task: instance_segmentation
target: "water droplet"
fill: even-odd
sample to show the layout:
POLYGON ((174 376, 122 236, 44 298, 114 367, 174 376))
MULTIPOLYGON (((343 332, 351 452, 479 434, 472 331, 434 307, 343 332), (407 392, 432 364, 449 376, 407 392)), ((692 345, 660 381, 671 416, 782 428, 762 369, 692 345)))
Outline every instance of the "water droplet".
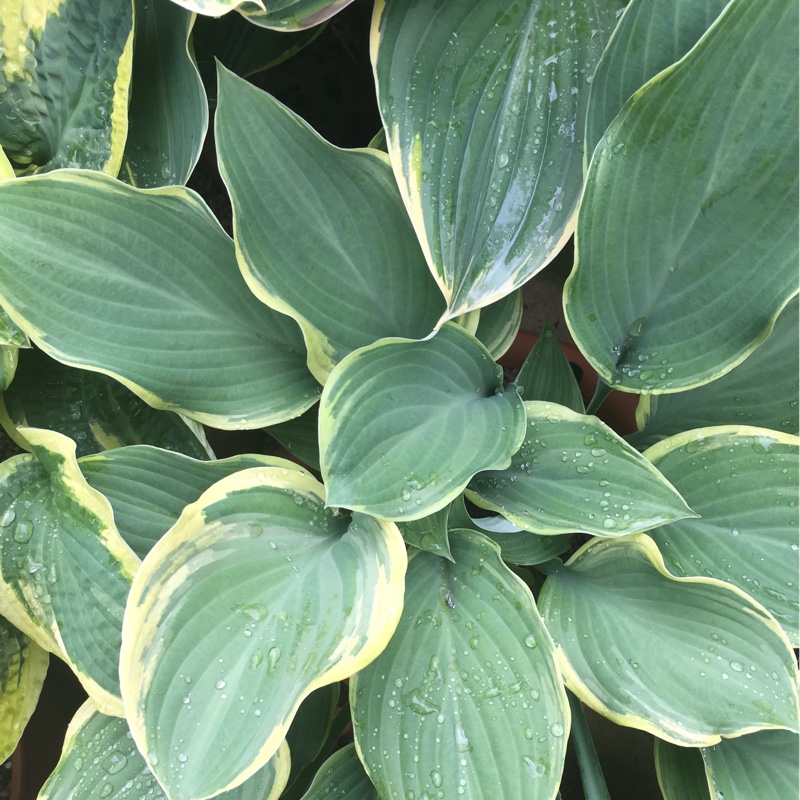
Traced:
POLYGON ((0 517, 0 527, 6 528, 13 523, 15 519, 16 515, 14 508, 7 508, 0 517))
POLYGON ((282 652, 280 647, 272 647, 268 652, 267 658, 268 662, 268 668, 269 672, 274 672, 281 657, 282 652))
POLYGON ((460 725, 456 725, 454 728, 454 735, 456 750, 459 752, 468 752, 473 749, 470 743, 464 728, 460 725))
POLYGON ((105 783, 101 788, 98 794, 99 798, 104 798, 109 797, 113 793, 114 789, 113 785, 109 783, 105 783))
POLYGON ((532 633, 525 638, 524 642, 525 646, 532 649, 537 647, 537 643, 536 639, 532 633))
POLYGON ((187 755, 184 753, 182 753, 177 756, 177 760, 181 763, 185 763, 188 759, 187 755))
POLYGON ((564 734, 564 730, 563 726, 559 723, 552 723, 549 728, 551 734, 556 737, 560 737, 564 734))
POLYGON ((261 650, 257 650, 251 657, 249 661, 249 668, 252 670, 257 668, 262 663, 263 659, 263 654, 261 650))
POLYGON ((215 684, 215 688, 218 690, 223 690, 226 686, 226 681, 222 680, 218 680, 215 684))
POLYGON ((546 773, 547 769, 543 763, 536 761, 530 757, 523 755, 522 759, 526 767, 526 769, 529 775, 534 778, 540 778, 546 773))
POLYGON ((731 661, 730 665, 733 671, 738 672, 742 672, 744 668, 743 664, 737 661, 731 661))
POLYGON ((13 537, 16 542, 21 543, 27 543, 32 538, 33 530, 33 526, 30 522, 22 521, 17 524, 13 537))
POLYGON ((430 774, 432 783, 435 788, 440 788, 443 782, 442 777, 439 771, 433 770, 430 774))
POLYGON ((504 168, 508 165, 509 159, 508 153, 504 152, 499 152, 497 158, 497 164, 500 169, 504 168))
POLYGON ((127 764, 127 758, 119 751, 115 750, 104 759, 101 763, 101 765, 108 774, 115 774, 124 769, 127 764))
POLYGON ((157 766, 159 763, 159 759, 156 753, 152 751, 148 752, 148 760, 152 766, 157 766))

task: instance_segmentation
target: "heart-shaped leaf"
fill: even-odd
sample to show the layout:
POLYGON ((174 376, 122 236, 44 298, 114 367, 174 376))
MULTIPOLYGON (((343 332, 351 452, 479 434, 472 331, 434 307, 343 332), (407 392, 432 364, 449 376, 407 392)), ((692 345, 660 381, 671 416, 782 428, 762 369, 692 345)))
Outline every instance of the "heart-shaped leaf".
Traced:
POLYGON ((559 663, 568 687, 588 705, 618 724, 639 728, 682 746, 704 746, 760 729, 798 727, 797 671, 790 643, 771 615, 744 592, 714 578, 675 578, 666 569, 656 544, 643 533, 616 540, 592 540, 564 565, 556 561, 547 564, 548 577, 537 600, 547 627, 556 643, 559 663))
POLYGON ((456 531, 450 536, 454 563, 420 550, 409 558, 404 612, 393 638, 375 661, 351 679, 350 693, 357 749, 381 797, 436 797, 438 792, 447 797, 552 799, 560 782, 569 725, 569 706, 553 655, 553 646, 527 587, 502 563, 498 546, 474 531, 456 531))
POLYGON ((441 509, 460 493, 477 470, 506 467, 524 435, 524 408, 514 388, 503 391, 502 373, 481 343, 453 322, 440 329, 435 336, 422 341, 387 339, 351 354, 334 370, 325 388, 320 405, 320 441, 322 474, 328 491, 328 505, 351 508, 388 519, 415 520, 441 509))
POLYGON ((280 745, 303 698, 318 687, 350 676, 380 653, 393 632, 402 607, 406 552, 395 525, 361 515, 336 515, 324 508, 324 488, 311 477, 275 467, 243 470, 216 483, 184 511, 179 521, 149 553, 133 583, 124 621, 120 673, 125 708, 134 739, 172 800, 206 797, 237 786, 269 760, 280 745), (174 758, 176 742, 184 758, 174 758))
POLYGON ((610 537, 646 530, 694 514, 674 487, 642 456, 596 417, 579 414, 563 406, 541 402, 525 402, 528 423, 524 442, 513 457, 511 466, 502 471, 488 471, 477 474, 467 487, 467 497, 479 506, 498 512, 517 525, 535 533, 549 535, 579 531, 610 537))
POLYGON ((607 383, 629 392, 673 392, 700 386, 730 371, 766 339, 779 313, 797 291, 798 199, 798 131, 793 110, 799 93, 795 59, 798 7, 783 0, 733 0, 697 45, 683 59, 648 82, 613 121, 593 155, 581 201, 576 234, 576 266, 565 287, 565 308, 570 329, 588 360, 607 383), (768 269, 754 269, 753 264, 769 264, 768 269))
POLYGON ((316 401, 319 388, 305 367, 305 350, 300 332, 292 320, 265 307, 250 293, 236 266, 234 246, 196 194, 178 187, 150 190, 136 190, 100 174, 67 170, 0 184, 0 213, 5 221, 0 231, 0 292, 2 303, 17 324, 48 354, 68 365, 92 369, 115 377, 151 405, 182 412, 203 423, 222 428, 257 428, 296 416, 316 401))
POLYGON ((402 203, 387 157, 372 150, 341 150, 322 139, 305 122, 267 94, 221 67, 219 74, 219 103, 215 126, 220 167, 233 201, 235 235, 240 266, 251 290, 268 305, 295 318, 302 329, 308 349, 308 369, 324 384, 332 368, 348 353, 386 337, 421 338, 431 333, 445 305, 429 272, 402 203))
POLYGON ((645 454, 683 495, 700 517, 676 521, 651 533, 671 571, 677 575, 707 575, 737 586, 763 605, 777 620, 795 647, 800 646, 800 622, 797 599, 800 556, 798 545, 798 486, 800 482, 799 438, 764 429, 744 427, 719 427, 692 431, 674 436, 649 449, 645 454))
POLYGON ((553 259, 572 232, 574 208, 582 187, 581 137, 590 78, 623 3, 614 0, 570 5, 568 12, 558 0, 519 3, 512 0, 465 0, 386 2, 377 3, 373 22, 372 53, 380 109, 387 135, 389 154, 410 215, 432 271, 448 302, 445 320, 496 301, 522 284, 553 259))

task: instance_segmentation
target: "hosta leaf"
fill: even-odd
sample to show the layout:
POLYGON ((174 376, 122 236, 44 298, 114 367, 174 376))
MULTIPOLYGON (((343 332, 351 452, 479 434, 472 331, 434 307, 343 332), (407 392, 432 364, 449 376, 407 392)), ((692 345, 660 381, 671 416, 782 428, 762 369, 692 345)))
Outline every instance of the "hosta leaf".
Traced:
POLYGON ((525 402, 528 422, 525 441, 513 457, 511 466, 504 470, 481 472, 472 479, 465 494, 475 504, 498 512, 517 525, 533 532, 547 535, 579 531, 610 537, 646 530, 694 514, 676 490, 649 462, 596 417, 576 413, 563 406, 541 402, 525 402))
POLYGON ((291 462, 264 455, 241 455, 214 461, 198 461, 180 454, 147 446, 133 446, 83 458, 78 463, 87 483, 108 498, 114 513, 115 523, 122 537, 136 554, 143 559, 161 537, 171 528, 187 505, 194 502, 213 484, 227 476, 244 469, 258 467, 270 467, 306 474, 303 470, 291 462))
POLYGON ((218 18, 198 16, 192 29, 192 39, 199 69, 204 78, 213 84, 216 79, 215 59, 228 69, 242 77, 246 77, 279 64, 291 57, 316 38, 326 26, 319 26, 307 31, 294 32, 276 31, 258 27, 239 14, 230 13, 218 18))
POLYGON ((552 798, 560 780, 569 724, 568 703, 553 656, 553 647, 528 589, 503 563, 497 546, 478 533, 460 530, 450 537, 455 564, 421 550, 409 559, 404 613, 393 638, 375 661, 351 679, 350 693, 357 749, 381 797, 426 797, 463 795, 470 798, 552 798))
POLYGON ((0 616, 0 761, 4 761, 11 756, 37 704, 48 666, 49 654, 4 618, 0 616))
POLYGON ((780 0, 733 0, 699 43, 679 62, 655 77, 629 101, 610 126, 592 158, 581 203, 576 234, 576 266, 565 287, 565 307, 570 329, 588 360, 606 382, 630 392, 673 392, 700 386, 735 368, 767 337, 778 314, 797 291, 797 126, 793 123, 797 100, 797 6, 780 0), (753 269, 754 264, 769 265, 767 269, 753 269))
POLYGON ((23 444, 25 439, 16 431, 20 427, 36 427, 54 430, 68 436, 76 442, 78 457, 103 450, 129 445, 151 443, 205 460, 212 455, 204 434, 201 442, 196 431, 178 414, 153 409, 119 382, 103 374, 69 367, 50 358, 38 349, 23 352, 13 385, 0 398, 0 421, 18 443, 23 444))
POLYGON ((30 343, 27 336, 24 333, 11 319, 6 311, 0 306, 0 345, 9 346, 13 346, 17 348, 30 348, 30 343))
POLYGON ((798 551, 798 485, 800 481, 798 438, 764 429, 734 426, 695 430, 674 436, 649 449, 645 454, 683 495, 700 518, 680 520, 651 533, 669 568, 676 575, 709 575, 737 586, 763 605, 777 620, 795 647, 800 646, 800 621, 797 602, 800 555, 798 551))
POLYGON ((734 739, 727 739, 716 745, 702 749, 702 756, 715 797, 736 800, 786 800, 797 796, 800 774, 798 767, 798 734, 789 731, 776 730, 772 731, 761 731, 734 739))
POLYGON ((263 27, 280 31, 292 31, 301 30, 321 24, 350 4, 354 0, 270 0, 267 5, 266 12, 251 9, 258 3, 244 3, 242 11, 250 22, 263 27))
POLYGON ((473 518, 467 512, 462 494, 450 505, 448 524, 450 529, 463 528, 481 533, 500 546, 502 559, 510 564, 523 565, 534 565, 548 561, 570 548, 570 534, 541 536, 522 529, 500 516, 473 518))
POLYGON ((0 84, 0 145, 18 173, 26 174, 68 167, 102 170, 114 176, 118 171, 127 132, 127 108, 133 45, 133 0, 109 0, 99 3, 94 0, 7 0, 3 5, 0 39, 3 55, 0 84))
POLYGON ((96 705, 106 713, 121 714, 122 706, 119 694, 118 661, 122 618, 129 587, 140 562, 116 532, 110 504, 84 481, 75 459, 73 442, 59 433, 25 428, 22 432, 33 447, 34 455, 15 456, 0 465, 0 484, 4 488, 0 503, 0 612, 43 648, 60 656, 69 664, 96 705))
POLYGON ((708 787, 703 760, 699 749, 679 746, 657 738, 654 741, 654 759, 659 787, 665 800, 715 800, 708 787))
POLYGON ((690 391, 664 395, 642 395, 637 410, 637 420, 640 430, 627 437, 628 442, 641 450, 662 439, 690 429, 727 424, 745 424, 768 428, 796 435, 800 429, 797 410, 800 391, 800 356, 798 352, 798 301, 795 297, 781 313, 768 339, 737 367, 723 377, 690 391))
POLYGON ((12 346, 0 345, 0 391, 5 391, 11 384, 14 378, 18 364, 18 358, 19 348, 12 346))
POLYGON ((568 687, 584 702, 616 723, 645 730, 678 745, 706 746, 762 728, 798 728, 796 670, 790 642, 767 611, 739 589, 712 578, 675 578, 667 571, 657 547, 649 537, 641 533, 619 540, 594 540, 578 551, 566 565, 550 561, 538 604, 550 634, 556 642, 560 666, 568 687))
POLYGON ((541 401, 560 404, 580 414, 584 413, 584 405, 579 384, 562 348, 555 336, 553 329, 548 323, 521 367, 515 381, 523 398, 527 401, 541 401))
POLYGON ((331 724, 340 696, 340 684, 334 683, 316 689, 302 702, 287 732, 286 741, 291 751, 291 769, 287 787, 291 787, 302 771, 318 757, 327 739, 331 728, 331 724))
POLYGON ((417 339, 429 335, 445 305, 430 275, 402 203, 387 158, 373 150, 344 151, 327 143, 298 117, 267 94, 220 67, 219 72, 219 105, 215 123, 220 167, 233 202, 235 235, 240 266, 251 290, 267 304, 297 320, 307 341, 309 369, 323 384, 333 367, 349 352, 391 335, 417 339))
MULTIPOLYGON (((116 800, 140 800, 146 796, 150 800, 168 800, 166 795, 133 742, 128 724, 124 719, 106 716, 99 713, 88 700, 76 713, 68 729, 61 759, 39 794, 39 800, 102 800, 107 797, 116 800)), ((240 787, 216 796, 222 800, 276 800, 285 786, 289 771, 289 749, 284 743, 269 762, 240 787)))
POLYGON ((133 62, 133 76, 129 117, 129 128, 120 177, 133 185, 143 188, 185 183, 198 160, 208 124, 208 107, 204 90, 189 43, 193 15, 170 0, 136 0, 136 46, 133 62))
POLYGON ((479 342, 452 322, 438 331, 436 335, 424 341, 385 340, 351 354, 332 372, 320 404, 320 443, 322 472, 328 493, 328 506, 340 505, 390 519, 415 520, 446 506, 478 470, 507 467, 524 434, 524 408, 514 388, 503 391, 502 372, 479 342))
POLYGON ((447 506, 432 514, 414 521, 404 522, 398 522, 398 527, 405 541, 409 544, 418 548, 452 560, 448 537, 448 519, 451 507, 447 506))
POLYGON ((354 744, 350 744, 333 754, 322 766, 308 791, 303 795, 303 800, 327 800, 332 797, 341 800, 379 800, 379 796, 360 761, 354 744))
POLYGON ((244 6, 251 6, 256 10, 263 10, 265 6, 263 0, 172 0, 178 5, 183 8, 195 13, 215 17, 219 17, 234 10, 238 10, 244 6))
POLYGON ((613 34, 594 72, 586 115, 586 138, 584 154, 586 164, 608 126, 630 97, 651 78, 683 57, 700 38, 730 0, 676 0, 666 3, 652 3, 647 0, 631 0, 613 34))
POLYGON ((482 308, 480 312, 478 325, 475 334, 476 338, 482 342, 495 360, 499 359, 510 347, 518 333, 522 319, 523 309, 523 296, 520 288, 495 302, 482 308))
POLYGON ((391 637, 402 607, 405 549, 395 525, 361 515, 340 517, 324 509, 323 487, 308 476, 277 468, 245 470, 219 481, 184 511, 179 521, 149 553, 135 579, 125 615, 120 672, 126 711, 135 741, 172 800, 207 797, 236 786, 264 764, 278 748, 303 698, 317 687, 343 679, 370 662, 391 637), (179 742, 186 760, 173 758, 179 742))
POLYGON ((571 234, 574 208, 582 185, 581 144, 588 81, 617 19, 618 0, 565 4, 551 0, 518 3, 511 0, 465 0, 389 2, 378 2, 373 22, 372 51, 380 109, 388 137, 388 150, 406 205, 432 271, 449 302, 444 320, 496 301, 518 287, 550 261, 571 234))
POLYGON ((267 428, 264 430, 294 456, 314 470, 320 470, 318 431, 318 406, 315 405, 300 416, 282 423, 267 428))
POLYGON ((250 293, 236 266, 234 246, 195 193, 176 187, 146 191, 133 189, 97 173, 65 171, 0 184, 0 210, 5 222, 0 234, 0 300, 17 324, 48 354, 69 365, 92 369, 115 377, 152 406, 182 412, 201 422, 225 429, 263 427, 295 416, 316 402, 318 387, 304 365, 305 353, 300 333, 293 321, 265 307, 250 293))
POLYGON ((15 178, 15 172, 2 146, 0 146, 0 181, 9 180, 15 178))

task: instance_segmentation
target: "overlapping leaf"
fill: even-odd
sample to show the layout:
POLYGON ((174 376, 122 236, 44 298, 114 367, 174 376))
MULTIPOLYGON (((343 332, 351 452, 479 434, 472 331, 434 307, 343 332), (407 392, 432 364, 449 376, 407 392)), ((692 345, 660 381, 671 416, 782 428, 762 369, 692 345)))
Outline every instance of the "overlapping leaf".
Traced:
POLYGON ((360 762, 354 745, 350 744, 334 753, 322 766, 309 789, 303 797, 303 800, 326 800, 333 796, 339 800, 379 800, 379 796, 360 762))
POLYGON ((265 431, 301 462, 311 468, 320 471, 318 431, 318 406, 315 405, 300 416, 282 423, 265 428, 265 431))
POLYGON ((100 3, 89 0, 6 0, 0 25, 0 39, 3 57, 0 73, 0 145, 18 173, 25 174, 68 167, 102 170, 114 176, 118 171, 127 132, 127 108, 133 46, 133 0, 110 0, 100 3))
POLYGON ((127 447, 80 459, 79 466, 87 482, 108 499, 113 510, 115 523, 122 537, 135 553, 142 559, 179 518, 184 508, 198 499, 201 494, 222 478, 247 468, 268 467, 305 474, 304 470, 285 460, 262 455, 242 455, 215 461, 198 461, 177 453, 146 446, 127 447))
POLYGON ((4 618, 0 616, 0 761, 4 761, 11 756, 37 704, 48 666, 48 653, 4 618))
POLYGON ((592 158, 579 211, 576 238, 576 266, 564 290, 568 325, 585 355, 606 382, 627 391, 661 393, 688 389, 707 383, 734 368, 766 339, 778 314, 797 291, 798 196, 797 175, 798 130, 794 122, 798 94, 797 51, 798 7, 782 0, 733 0, 696 47, 680 62, 656 76, 637 93, 614 120, 592 158))
POLYGON ((585 163, 587 163, 609 124, 623 107, 626 101, 651 78, 683 57, 700 38, 727 4, 729 0, 676 0, 666 3, 653 3, 646 0, 631 0, 613 34, 594 72, 588 103, 586 119, 585 163))
POLYGON ((269 0, 265 11, 252 10, 252 6, 257 4, 243 3, 242 11, 250 22, 259 26, 280 31, 293 31, 306 29, 324 22, 350 4, 354 0, 269 0))
POLYGON ((798 729, 797 675, 792 646, 772 616, 741 590, 713 578, 675 578, 667 571, 657 547, 649 537, 641 533, 617 540, 593 540, 564 565, 550 561, 538 604, 548 630, 556 643, 559 663, 568 687, 584 702, 616 723, 646 730, 678 745, 706 746, 759 729, 798 729))
POLYGON ((569 724, 568 703, 553 656, 553 647, 528 589, 502 562, 498 547, 477 532, 459 530, 450 537, 455 564, 420 550, 409 559, 405 608, 395 635, 375 661, 351 679, 350 692, 357 749, 381 797, 465 796, 471 798, 552 798, 560 781, 569 724))
POLYGON ((523 296, 520 288, 495 302, 481 309, 475 335, 478 340, 482 342, 495 360, 499 359, 509 349, 518 333, 521 324, 523 312, 523 296))
POLYGON ((4 488, 0 503, 0 612, 43 648, 60 656, 69 664, 96 705, 108 714, 121 714, 122 705, 119 693, 118 662, 123 612, 130 584, 140 562, 116 532, 109 503, 86 483, 78 468, 73 441, 51 431, 23 429, 22 433, 33 447, 34 455, 13 456, 0 467, 0 483, 4 488))
POLYGON ((800 622, 797 599, 800 558, 798 543, 798 487, 800 480, 799 438, 764 429, 732 426, 697 430, 674 436, 649 449, 645 454, 682 494, 699 516, 695 519, 683 519, 652 532, 652 537, 661 551, 670 570, 677 575, 709 575, 737 586, 763 605, 777 620, 795 647, 800 646, 800 622))
POLYGON ((384 337, 397 336, 416 339, 429 335, 444 308, 444 302, 429 273, 400 197, 386 157, 373 150, 344 151, 325 142, 304 122, 270 96, 222 68, 219 72, 220 97, 215 126, 221 170, 232 198, 239 264, 251 290, 264 302, 295 319, 304 331, 310 370, 323 384, 333 367, 347 354, 384 337))
POLYGON ((13 385, 0 396, 0 420, 9 435, 21 446, 29 449, 17 429, 21 427, 38 427, 57 431, 75 440, 77 457, 104 450, 129 445, 148 443, 175 450, 202 459, 213 455, 201 429, 175 413, 155 410, 117 381, 103 374, 69 367, 50 358, 40 351, 33 349, 23 353, 13 385))
POLYGON ((627 441, 642 450, 662 439, 687 430, 715 425, 747 424, 796 435, 800 429, 798 414, 798 396, 800 392, 800 356, 798 352, 798 301, 795 297, 780 315, 767 341, 755 350, 745 361, 723 377, 690 391, 664 395, 643 395, 637 408, 637 422, 640 430, 628 436, 627 441))
POLYGON ((508 0, 453 0, 441 1, 378 2, 373 22, 372 51, 380 108, 387 134, 389 154, 410 215, 432 271, 449 302, 444 320, 494 302, 518 287, 550 261, 571 234, 574 207, 581 189, 582 171, 580 151, 588 84, 622 4, 613 0, 589 4, 551 0, 519 3, 508 0))
POLYGON ((405 541, 409 544, 418 548, 452 560, 449 543, 448 533, 450 506, 446 507, 432 514, 414 521, 404 522, 398 522, 398 527, 405 541))
MULTIPOLYGON (((123 719, 102 715, 88 701, 75 715, 67 732, 61 759, 38 796, 42 800, 101 800, 112 797, 116 800, 140 800, 145 797, 151 800, 169 800, 133 742, 127 722, 123 719)), ((238 788, 216 796, 222 800, 277 800, 286 784, 289 773, 290 754, 288 746, 284 742, 269 762, 238 788)), ((180 763, 181 754, 176 752, 175 757, 180 763)))
POLYGON ((208 107, 204 90, 189 42, 193 16, 171 0, 136 0, 135 28, 136 46, 133 62, 133 77, 129 115, 129 126, 120 177, 135 186, 145 188, 186 183, 198 160, 208 124, 208 107))
POLYGON ((665 800, 716 800, 709 790, 702 757, 699 749, 679 746, 657 738, 654 741, 654 759, 659 787, 665 800))
POLYGON ((184 511, 180 520, 148 555, 134 581, 125 617, 120 671, 126 712, 135 741, 172 800, 209 796, 234 787, 260 768, 277 750, 301 701, 315 688, 347 677, 370 662, 391 637, 402 607, 405 549, 395 525, 364 516, 340 516, 324 509, 323 487, 311 478, 286 469, 248 469, 219 481, 184 511), (174 759, 176 744, 185 758, 174 759))
POLYGON ((507 467, 524 434, 524 407, 513 387, 503 391, 502 373, 483 346, 459 326, 450 322, 427 340, 415 342, 389 338, 351 354, 334 370, 326 386, 320 403, 320 443, 322 472, 328 493, 328 505, 352 508, 389 519, 415 520, 433 513, 454 499, 478 470, 507 467))
POLYGON ((506 470, 479 472, 468 485, 467 497, 478 505, 498 512, 517 525, 531 532, 548 535, 581 531, 609 537, 650 529, 694 514, 674 487, 640 454, 595 417, 576 413, 563 406, 540 402, 526 402, 527 427, 524 441, 506 470))
POLYGON ((130 188, 99 173, 65 171, 0 183, 0 213, 5 221, 0 233, 0 299, 16 323, 48 354, 69 365, 92 369, 115 377, 154 407, 180 411, 204 423, 223 428, 257 428, 296 416, 315 402, 319 389, 304 365, 305 353, 300 332, 292 320, 265 307, 250 293, 236 266, 234 245, 195 194, 178 187, 144 191, 130 188))

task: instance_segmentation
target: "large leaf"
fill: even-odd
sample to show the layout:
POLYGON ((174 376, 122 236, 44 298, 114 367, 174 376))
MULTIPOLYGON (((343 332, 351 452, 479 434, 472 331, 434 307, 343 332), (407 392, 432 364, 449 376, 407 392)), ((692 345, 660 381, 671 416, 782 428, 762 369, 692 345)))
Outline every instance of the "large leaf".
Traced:
POLYGON ((386 156, 370 149, 345 151, 327 143, 296 115, 265 93, 221 67, 219 71, 219 104, 215 125, 220 167, 233 201, 235 238, 241 268, 251 290, 267 304, 295 318, 303 330, 308 352, 308 368, 323 384, 333 367, 348 353, 386 337, 422 338, 432 331, 445 305, 430 275, 402 203, 386 156))
POLYGON ((573 212, 582 185, 581 140, 589 80, 615 22, 619 0, 565 4, 552 0, 518 3, 513 0, 467 0, 382 2, 376 4, 371 45, 380 108, 387 134, 389 154, 410 215, 432 271, 449 302, 444 320, 494 302, 518 287, 550 261, 572 232, 573 212))
POLYGON ((333 754, 321 767, 308 791, 303 796, 303 800, 327 800, 332 797, 341 800, 379 800, 379 796, 364 769, 360 761, 354 745, 350 744, 333 754))
POLYGON ((343 506, 390 519, 414 520, 432 514, 455 498, 477 470, 506 467, 525 434, 524 408, 514 388, 503 391, 502 372, 482 345, 459 326, 450 322, 429 339, 417 342, 387 339, 351 354, 334 370, 323 393, 320 406, 320 443, 322 472, 328 493, 328 504, 343 506))
POLYGON ((92 369, 115 377, 154 407, 172 409, 219 428, 257 428, 296 416, 315 402, 319 389, 304 365, 305 353, 300 333, 293 321, 265 307, 249 292, 236 266, 234 246, 196 194, 178 187, 144 191, 128 187, 98 173, 63 171, 0 184, 0 211, 5 221, 0 233, 0 296, 11 317, 46 353, 69 365, 92 369))
POLYGON ((76 465, 74 443, 59 433, 24 428, 23 433, 33 447, 34 454, 11 457, 0 468, 0 481, 4 490, 0 502, 0 612, 43 648, 60 656, 70 665, 91 698, 106 714, 122 714, 122 705, 119 693, 118 662, 123 612, 130 584, 140 562, 115 530, 112 509, 104 498, 87 484, 76 465))
POLYGON ((680 62, 656 76, 624 106, 593 155, 578 217, 575 268, 564 290, 569 327, 585 355, 606 382, 630 392, 674 392, 704 384, 734 368, 768 336, 776 317, 797 290, 798 195, 797 60, 797 5, 779 0, 734 0, 698 44, 680 62))
POLYGON ((730 0, 676 0, 654 3, 649 0, 631 0, 613 34, 595 70, 590 91, 586 116, 586 137, 584 155, 586 164, 608 126, 630 97, 651 78, 680 59, 696 43, 730 0))
POLYGON ((133 76, 129 117, 129 128, 120 177, 133 185, 143 188, 185 183, 198 160, 208 124, 208 107, 205 94, 189 43, 193 16, 170 0, 136 0, 136 46, 133 62, 133 76))
POLYGON ((565 566, 556 561, 547 564, 548 577, 537 600, 548 629, 556 643, 559 663, 568 687, 588 705, 618 724, 639 728, 679 745, 705 746, 763 728, 798 728, 796 667, 790 643, 770 614, 742 591, 714 578, 675 578, 666 569, 658 549, 648 536, 640 534, 617 540, 594 540, 577 552, 565 566))
MULTIPOLYGON (((39 800, 103 800, 108 797, 117 800, 168 800, 166 795, 133 742, 127 722, 123 719, 105 716, 97 711, 88 700, 76 713, 67 731, 61 759, 38 796, 39 800)), ((290 750, 284 743, 266 765, 238 788, 216 796, 221 800, 277 800, 286 783, 289 773, 290 750)), ((181 754, 177 753, 176 759, 181 762, 181 754)))
POLYGON ((11 756, 37 704, 48 666, 49 654, 4 618, 0 616, 0 761, 4 761, 11 756))
POLYGON ((788 800, 797 797, 800 778, 798 755, 798 735, 789 731, 762 731, 734 739, 727 739, 714 746, 702 749, 702 757, 706 767, 710 785, 716 798, 730 798, 734 800, 788 800))
POLYGON ((794 298, 782 311, 768 339, 737 367, 723 377, 690 391, 664 395, 642 395, 636 414, 640 430, 626 439, 638 449, 643 449, 666 437, 691 429, 724 424, 745 424, 774 429, 789 434, 797 434, 800 430, 800 421, 797 410, 800 391, 800 355, 798 351, 798 299, 794 298))
POLYGON ((393 524, 357 514, 353 519, 324 510, 324 488, 310 477, 272 467, 245 470, 219 481, 186 509, 178 522, 148 555, 134 581, 125 615, 120 671, 126 712, 135 741, 172 800, 206 797, 237 786, 270 759, 279 746, 303 698, 318 687, 348 677, 380 653, 395 628, 401 610, 406 559, 402 538, 393 524), (184 759, 174 760, 174 744, 179 742, 184 759))
POLYGON ((223 478, 244 469, 258 467, 274 467, 287 471, 306 473, 290 461, 263 455, 239 455, 227 459, 211 461, 198 461, 180 454, 152 447, 131 446, 80 459, 79 466, 88 483, 107 498, 113 508, 115 523, 122 537, 136 554, 143 559, 156 543, 176 522, 187 505, 194 502, 212 485, 223 478))
POLYGON ((654 741, 654 758, 658 783, 664 800, 715 800, 708 787, 703 760, 699 749, 679 746, 657 738, 654 741))
POLYGON ((800 481, 799 438, 763 429, 746 427, 722 427, 697 430, 674 436, 649 449, 645 454, 684 496, 700 518, 680 520, 651 533, 670 568, 677 575, 708 575, 737 586, 763 605, 777 620, 795 647, 800 646, 800 618, 797 601, 800 558, 798 543, 798 485, 800 481))
POLYGON ((132 0, 15 0, 5 0, 0 28, 0 47, 3 57, 0 72, 0 144, 17 172, 25 174, 68 167, 102 170, 113 175, 118 171, 127 132, 127 108, 133 46, 133 5, 132 0))
POLYGON ((563 406, 541 402, 525 402, 528 423, 524 441, 513 457, 511 465, 502 471, 487 471, 477 474, 469 484, 466 494, 477 505, 500 513, 516 525, 536 533, 548 535, 579 531, 611 537, 650 529, 694 514, 674 487, 649 462, 596 417, 579 414, 563 406))
POLYGON ((356 744, 362 760, 381 797, 408 797, 529 798, 533 800, 553 798, 561 777, 569 723, 569 707, 554 658, 553 646, 527 587, 501 562, 499 548, 479 533, 458 530, 450 537, 455 564, 421 550, 409 559, 405 607, 395 635, 375 661, 351 680, 350 689, 356 744))
POLYGON ((212 454, 202 431, 188 425, 186 420, 176 413, 155 410, 117 381, 103 374, 69 367, 50 358, 40 351, 33 349, 25 352, 20 360, 13 385, 0 396, 0 420, 6 430, 21 446, 25 446, 24 438, 16 431, 20 427, 47 428, 67 435, 76 442, 78 457, 103 450, 129 445, 149 443, 206 460, 212 454))

